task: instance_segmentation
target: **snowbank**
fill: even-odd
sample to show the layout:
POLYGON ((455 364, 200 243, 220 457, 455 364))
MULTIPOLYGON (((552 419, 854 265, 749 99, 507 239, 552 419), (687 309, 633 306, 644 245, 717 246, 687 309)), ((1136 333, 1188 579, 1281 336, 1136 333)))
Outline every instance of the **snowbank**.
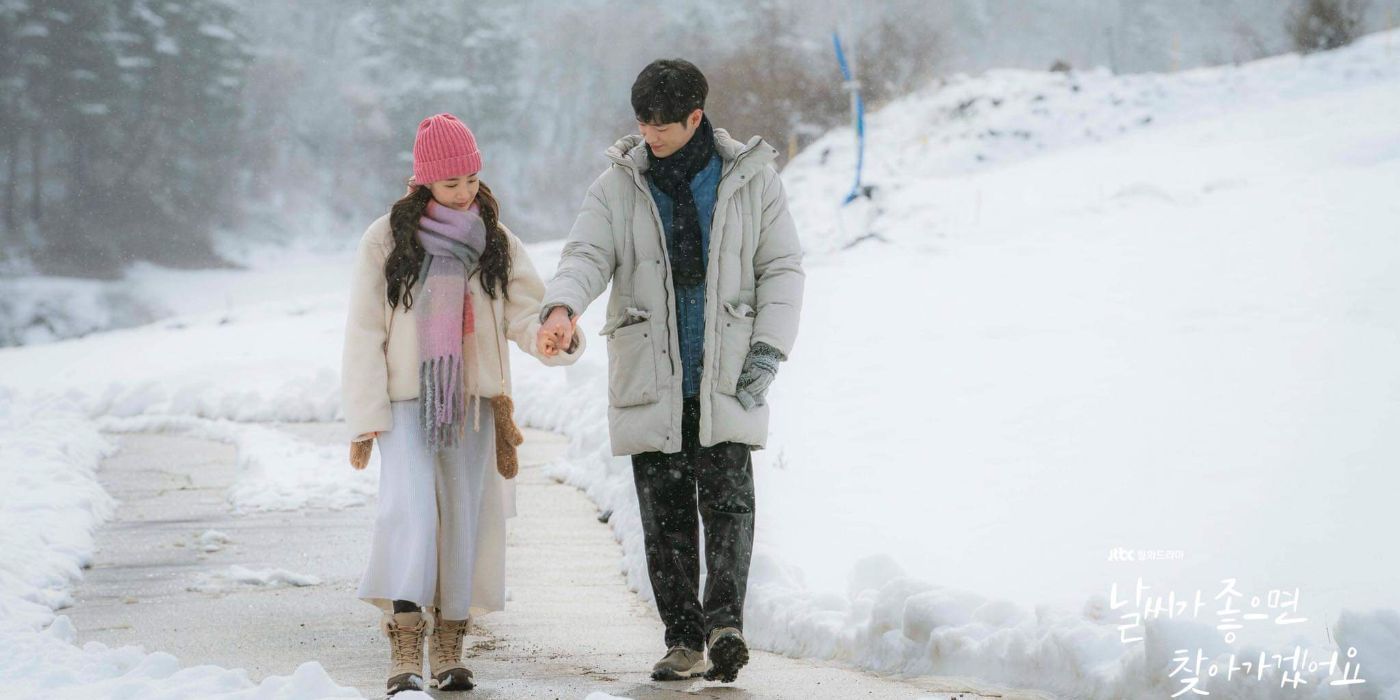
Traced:
POLYGON ((347 468, 347 448, 319 445, 291 434, 261 425, 250 425, 222 419, 213 420, 182 416, 141 415, 128 417, 109 417, 98 421, 101 429, 112 432, 152 432, 175 433, 228 443, 236 447, 236 460, 239 476, 227 495, 234 512, 302 509, 307 507, 338 509, 368 503, 377 492, 379 473, 378 451, 373 452, 369 466, 356 472, 347 468))
POLYGON ((166 653, 148 653, 140 646, 112 648, 96 641, 77 646, 75 629, 67 617, 54 612, 71 604, 71 589, 92 557, 92 532, 112 511, 114 504, 94 476, 100 460, 115 448, 88 418, 62 402, 19 402, 11 391, 0 386, 0 683, 7 698, 221 698, 237 700, 339 697, 361 697, 357 690, 336 685, 317 662, 303 663, 291 676, 272 676, 255 685, 241 668, 232 670, 206 665, 181 668, 176 658, 166 653))
POLYGON ((0 279, 0 347, 45 343, 64 338, 77 337, 117 327, 130 326, 149 322, 161 314, 134 296, 122 283, 73 278, 29 276, 0 279))

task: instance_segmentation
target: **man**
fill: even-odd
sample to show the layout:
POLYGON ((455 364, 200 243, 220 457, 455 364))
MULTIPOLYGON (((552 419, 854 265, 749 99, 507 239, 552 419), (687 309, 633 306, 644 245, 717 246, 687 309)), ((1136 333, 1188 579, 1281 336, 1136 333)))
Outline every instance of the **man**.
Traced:
POLYGON ((542 304, 540 348, 570 347, 578 315, 612 283, 603 335, 608 337, 610 442, 613 455, 630 455, 642 518, 649 576, 665 631, 666 654, 653 668, 654 680, 675 680, 695 677, 732 682, 749 657, 742 633, 742 615, 754 534, 754 490, 750 450, 765 446, 769 415, 765 392, 795 341, 803 292, 802 252, 774 162, 777 151, 757 136, 743 144, 711 126, 703 110, 709 86, 698 68, 685 60, 657 60, 637 76, 630 97, 641 134, 624 137, 606 152, 612 164, 591 184, 542 304), (701 600, 699 589, 698 520, 704 523, 707 579, 701 600))

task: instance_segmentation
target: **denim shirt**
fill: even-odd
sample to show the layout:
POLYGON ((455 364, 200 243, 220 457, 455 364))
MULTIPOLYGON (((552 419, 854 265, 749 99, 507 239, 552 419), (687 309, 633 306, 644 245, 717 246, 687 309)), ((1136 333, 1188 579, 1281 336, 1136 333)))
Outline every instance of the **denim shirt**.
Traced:
MULTIPOLYGON (((683 397, 698 396, 703 365, 705 320, 705 284, 686 286, 676 284, 672 277, 672 283, 676 299, 680 350, 683 374, 683 397)), ((710 228, 717 199, 722 162, 717 154, 693 179, 690 186, 696 205, 701 231, 702 263, 707 265, 710 228)), ((662 219, 668 250, 674 248, 673 223, 674 202, 647 177, 648 184, 662 219)))

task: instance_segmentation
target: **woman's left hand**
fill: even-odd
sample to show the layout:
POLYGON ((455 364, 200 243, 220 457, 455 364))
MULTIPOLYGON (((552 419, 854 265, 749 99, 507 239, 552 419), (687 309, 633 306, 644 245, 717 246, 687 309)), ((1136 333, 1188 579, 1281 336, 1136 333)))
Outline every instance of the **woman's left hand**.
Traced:
MULTIPOLYGON (((559 352, 560 337, 558 333, 541 332, 537 340, 539 352, 548 357, 555 357, 559 352)), ((578 316, 570 318, 571 340, 569 348, 564 352, 571 353, 576 351, 579 343, 577 331, 578 316)))

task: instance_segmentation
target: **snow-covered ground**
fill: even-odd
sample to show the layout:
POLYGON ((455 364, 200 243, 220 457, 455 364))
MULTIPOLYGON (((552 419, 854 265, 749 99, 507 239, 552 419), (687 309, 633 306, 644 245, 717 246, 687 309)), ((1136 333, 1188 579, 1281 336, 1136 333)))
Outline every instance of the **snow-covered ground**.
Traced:
MULTIPOLYGON (((1400 210, 1400 34, 1391 32, 1335 53, 1169 75, 993 73, 899 101, 871 118, 868 181, 879 186, 875 205, 840 212, 835 205, 851 184, 850 132, 832 134, 796 159, 783 175, 809 258, 803 331, 772 389, 773 429, 767 449, 755 452, 760 524, 745 630, 758 647, 796 655, 837 658, 880 671, 966 675, 1076 697, 1134 697, 1186 690, 1173 658, 1201 650, 1200 686, 1218 697, 1400 697, 1400 564, 1386 554, 1400 442, 1400 241, 1394 234, 1400 210), (1207 671, 1230 653, 1289 655, 1295 643, 1308 648, 1300 688, 1281 688, 1278 668, 1227 683, 1207 671), (1124 615, 1147 609, 1133 594, 1139 576, 1148 596, 1202 597, 1203 605, 1123 631, 1124 615), (1226 644, 1216 596, 1232 577, 1244 627, 1226 644), (1332 686, 1346 662, 1359 665, 1363 686, 1332 686), (1297 588, 1296 625, 1272 622, 1297 588), (1341 650, 1336 673, 1307 666, 1341 650)), ((253 272, 149 273, 148 293, 179 315, 150 325, 0 352, 0 684, 19 680, 85 697, 184 680, 241 697, 299 697, 342 693, 313 661, 291 679, 267 679, 257 690, 237 671, 180 668, 169 654, 75 646, 59 611, 91 548, 90 531, 113 507, 92 474, 108 445, 98 430, 185 430, 237 444, 245 476, 229 495, 231 508, 329 507, 363 501, 376 478, 345 473, 340 456, 237 421, 335 419, 348 252, 265 259, 253 272)), ((649 596, 629 461, 607 454, 605 354, 596 350, 565 371, 544 369, 515 350, 517 404, 526 422, 570 435, 569 457, 552 468, 612 512, 630 584, 649 596)), ((220 584, 298 577, 290 572, 209 572, 220 584)), ((531 246, 541 272, 553 270, 560 244, 531 246)), ((579 323, 585 333, 602 327, 600 302, 579 323)))

